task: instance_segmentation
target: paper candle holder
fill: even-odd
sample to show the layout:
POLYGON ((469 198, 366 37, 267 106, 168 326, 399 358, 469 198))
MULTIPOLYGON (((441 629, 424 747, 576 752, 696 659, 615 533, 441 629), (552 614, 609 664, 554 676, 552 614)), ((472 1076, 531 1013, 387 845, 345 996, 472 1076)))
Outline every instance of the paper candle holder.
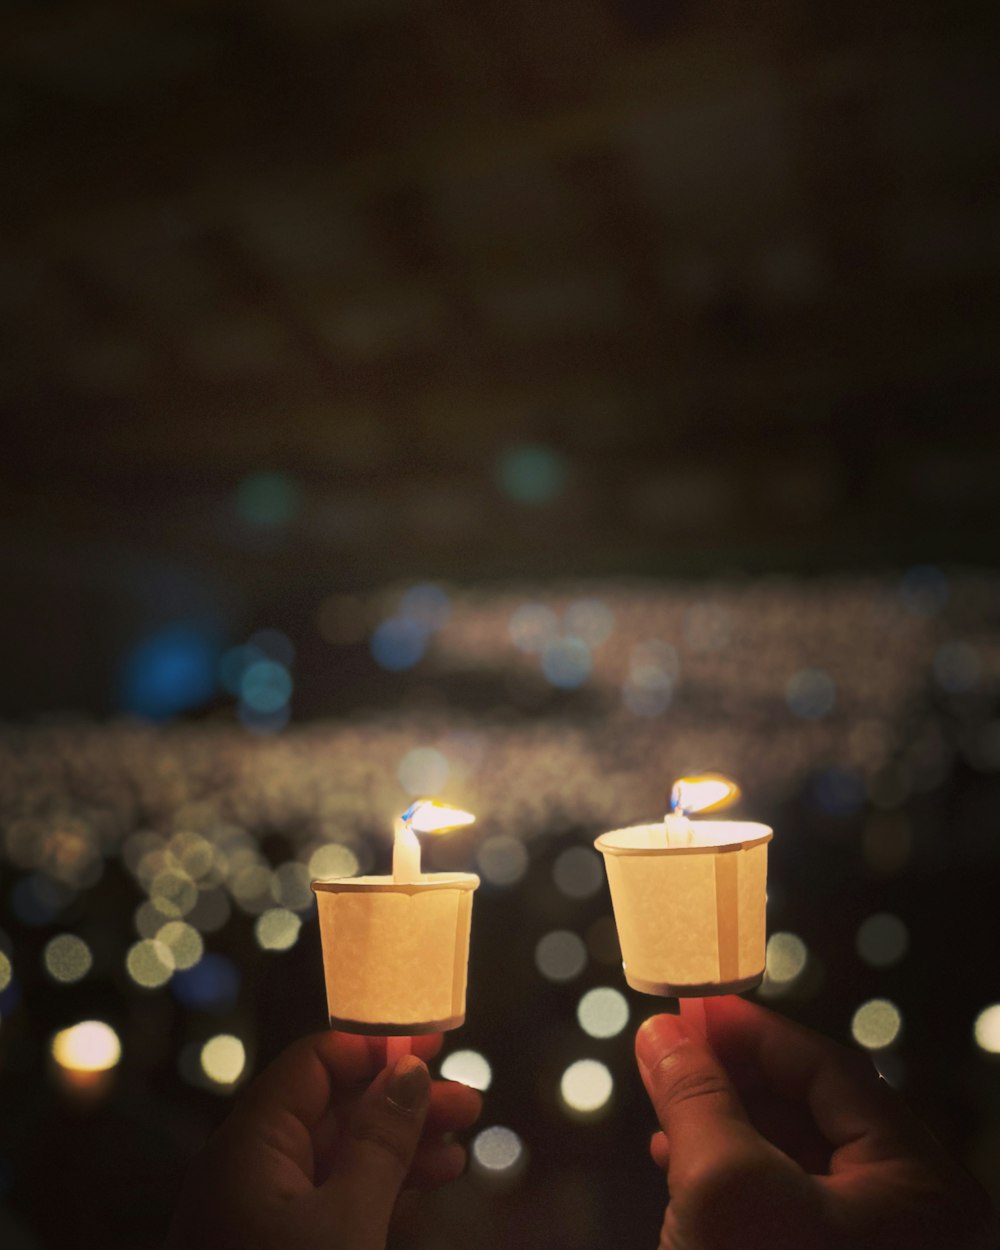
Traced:
POLYGON ((411 1036, 454 1029, 464 1022, 473 890, 481 883, 474 873, 425 874, 419 882, 397 882, 383 875, 311 882, 317 900, 330 1026, 351 1033, 390 1036, 411 1036))
POLYGON ((683 845, 663 845, 663 824, 640 825, 604 833, 594 843, 604 857, 627 983, 645 993, 669 997, 706 996, 745 992, 761 982, 765 965, 767 844, 773 831, 761 823, 707 820, 690 822, 690 842, 683 845))

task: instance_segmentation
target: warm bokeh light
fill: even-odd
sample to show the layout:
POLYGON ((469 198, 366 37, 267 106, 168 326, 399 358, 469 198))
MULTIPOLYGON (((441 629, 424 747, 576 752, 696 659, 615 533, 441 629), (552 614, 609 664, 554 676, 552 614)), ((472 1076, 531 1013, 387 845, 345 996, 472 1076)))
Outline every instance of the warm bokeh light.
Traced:
POLYGON ((582 972, 587 960, 586 946, 577 934, 567 930, 555 930, 542 937, 536 946, 535 960, 538 970, 546 979, 556 982, 564 982, 572 980, 582 972))
POLYGON ((290 949, 297 942, 302 922, 298 915, 285 908, 270 908, 259 917, 255 924, 255 937, 262 949, 273 951, 284 951, 290 949))
POLYGON ((768 940, 766 950, 766 970, 769 980, 775 984, 787 984, 797 979, 804 970, 808 959, 808 950, 803 940, 797 934, 786 932, 776 932, 768 940))
POLYGON ((481 1130, 473 1140, 471 1148, 473 1160, 487 1172, 498 1173, 510 1172, 522 1162, 524 1154, 524 1146, 519 1136, 511 1129, 500 1126, 494 1126, 481 1130))
POLYGON ((573 1062, 564 1072, 560 1082, 560 1095, 566 1107, 571 1111, 586 1115, 592 1114, 604 1108, 610 1099, 614 1084, 613 1078, 607 1066, 590 1058, 573 1062))
POLYGON ((59 1066, 69 1071, 87 1073, 108 1071, 117 1065, 121 1056, 121 1046, 119 1038, 114 1029, 103 1021, 89 1020, 59 1031, 51 1041, 51 1054, 59 1066))
POLYGON ((200 1062, 203 1073, 214 1084, 225 1087, 231 1087, 239 1080, 244 1071, 246 1063, 246 1054, 243 1042, 232 1034, 221 1034, 208 1039, 201 1048, 200 1062))
POLYGON ((902 1017, 898 1008, 889 1000, 878 998, 867 1002, 857 1009, 852 1019, 851 1032, 855 1041, 866 1049, 875 1050, 882 1049, 893 1044, 899 1036, 902 1028, 902 1017))
POLYGON ((0 992, 4 992, 10 984, 12 979, 12 965, 10 959, 2 952, 0 952, 0 992))
POLYGON ((984 1052, 991 1054, 1000 1054, 1000 1003, 989 1006, 982 1010, 977 1017, 974 1024, 974 1035, 976 1043, 984 1052))
POLYGON ((60 934, 50 940, 46 945, 43 952, 43 961, 47 972, 57 981, 67 984, 78 982, 89 972, 93 964, 93 957, 87 944, 77 936, 72 934, 60 934))
POLYGON ((169 949, 175 970, 185 970, 194 967, 202 957, 204 950, 203 940, 199 932, 190 924, 183 921, 171 921, 159 928, 155 939, 169 949))
POLYGON ((856 948, 863 961, 873 967, 882 968, 893 966, 903 959, 909 946, 909 933, 903 921, 893 914, 883 912, 874 914, 866 919, 859 928, 856 937, 856 948))
POLYGON ((441 1075, 444 1079, 458 1082, 483 1092, 489 1088, 492 1078, 492 1071, 489 1063, 484 1056, 473 1050, 458 1050, 446 1056, 441 1065, 441 1075))
MULTIPOLYGON (((447 784, 450 768, 447 758, 438 750, 432 747, 417 747, 409 750, 403 757, 398 769, 398 778, 403 789, 413 796, 442 790, 447 784)), ((419 832, 427 832, 431 830, 418 829, 419 832)))
POLYGON ((131 946, 126 957, 126 968, 130 977, 141 987, 149 989, 159 988, 169 981, 175 970, 174 958, 170 948, 163 942, 156 939, 143 939, 131 946))
POLYGON ((308 873, 311 878, 325 880, 353 876, 359 872, 359 862, 356 854, 348 847, 338 843, 329 843, 318 848, 310 855, 308 866, 308 873))
POLYGON ((577 1018, 580 1026, 589 1036, 600 1039, 609 1038, 620 1034, 627 1025, 629 1017, 629 1008, 627 1000, 621 992, 611 987, 598 987, 585 992, 577 1007, 577 1018))

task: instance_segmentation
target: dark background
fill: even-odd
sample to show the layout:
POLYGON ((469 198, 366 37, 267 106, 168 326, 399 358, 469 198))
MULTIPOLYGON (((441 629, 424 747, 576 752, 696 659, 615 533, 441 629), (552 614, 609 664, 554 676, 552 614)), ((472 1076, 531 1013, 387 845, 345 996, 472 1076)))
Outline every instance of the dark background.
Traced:
MULTIPOLYGON (((643 1154, 649 1124, 623 1036, 592 1044, 574 1023, 580 991, 622 979, 595 955, 572 986, 547 985, 533 968, 533 942, 552 927, 587 932, 609 910, 606 892, 568 903, 551 881, 558 852, 614 824, 658 815, 671 779, 691 767, 725 767, 745 785, 743 815, 773 822, 771 929, 803 936, 811 961, 779 1006, 846 1040, 856 1006, 879 995, 899 1004, 907 1028, 883 1066, 956 1152, 995 1188, 1000 1155, 999 1072, 971 1039, 975 1015, 1000 995, 995 974, 1000 643, 997 351, 996 30, 980 6, 561 0, 538 4, 316 0, 12 3, 0 18, 0 141, 4 167, 0 248, 0 709, 8 720, 0 756, 0 940, 16 979, 0 998, 0 1199, 12 1246, 156 1245, 181 1164, 228 1102, 185 1078, 181 1054, 218 1030, 238 1033, 256 1067, 295 1033, 322 1023, 314 925, 282 956, 254 945, 255 900, 205 940, 238 971, 239 992, 210 1011, 129 981, 123 967, 143 889, 122 857, 133 834, 240 829, 269 870, 340 839, 381 870, 391 819, 410 800, 396 770, 411 747, 433 747, 450 765, 446 795, 480 813, 476 836, 450 852, 467 868, 491 836, 524 839, 531 863, 522 881, 477 895, 469 1022, 456 1041, 489 1055, 495 1072, 484 1122, 515 1127, 531 1156, 516 1186, 496 1195, 474 1174, 410 1238, 419 1247, 651 1245, 662 1192, 643 1154), (113 1094, 86 1114, 71 1109, 45 1066, 49 1034, 88 1015, 110 1020, 125 1044, 113 1094), (617 1082, 613 1110, 595 1124, 572 1124, 554 1096, 562 1066, 586 1053, 607 1062, 617 1082), (881 910, 904 919, 911 947, 899 966, 876 973, 855 954, 857 925, 881 910), (40 964, 46 940, 64 930, 86 937, 95 967, 78 986, 55 986, 40 964), (527 602, 549 606, 555 650, 520 645, 514 614, 527 602), (254 659, 271 661, 262 702, 240 684, 254 659), (609 639, 580 638, 593 626, 595 598, 614 615, 609 639), (524 950, 507 951, 511 909, 523 923, 524 950)), ((630 993, 633 1025, 652 1004, 630 993)))

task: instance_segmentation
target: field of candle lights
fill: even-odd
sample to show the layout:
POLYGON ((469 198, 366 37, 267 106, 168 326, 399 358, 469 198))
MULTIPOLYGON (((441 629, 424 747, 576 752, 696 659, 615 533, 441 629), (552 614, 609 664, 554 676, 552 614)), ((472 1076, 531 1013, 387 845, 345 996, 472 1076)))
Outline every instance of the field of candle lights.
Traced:
POLYGON ((645 1155, 651 1118, 630 1057, 633 1029, 658 1003, 625 987, 602 867, 591 842, 600 831, 662 815, 673 779, 710 767, 736 778, 744 791, 736 814, 771 824, 768 971, 758 996, 802 1021, 870 1049, 879 1066, 986 1182, 995 1184, 1000 1145, 997 1003, 982 969, 1000 934, 988 897, 1000 857, 994 815, 1000 792, 1000 579, 921 566, 889 575, 667 583, 601 581, 499 588, 404 585, 367 595, 318 597, 308 626, 280 631, 267 623, 214 654, 210 687, 182 721, 55 719, 5 728, 0 746, 0 1229, 11 1250, 73 1244, 66 1229, 85 1221, 90 1245, 157 1246, 183 1164, 242 1084, 293 1037, 324 1024, 325 1004, 311 877, 388 871, 393 821, 418 795, 433 794, 477 814, 477 824, 424 842, 426 869, 478 871, 466 1026, 446 1038, 439 1069, 485 1089, 486 1111, 472 1142, 470 1175, 426 1203, 406 1244, 429 1249, 640 1244, 654 1226, 662 1189, 645 1155), (61 1203, 45 1202, 57 1172, 61 1203))

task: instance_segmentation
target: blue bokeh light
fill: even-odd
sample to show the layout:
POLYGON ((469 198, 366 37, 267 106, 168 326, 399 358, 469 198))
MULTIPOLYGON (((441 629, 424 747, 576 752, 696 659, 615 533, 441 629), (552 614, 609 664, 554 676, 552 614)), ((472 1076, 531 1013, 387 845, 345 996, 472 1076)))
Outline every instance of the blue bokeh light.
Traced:
POLYGON ((406 617, 394 617, 381 622, 374 631, 370 640, 371 653, 380 667, 390 671, 402 671, 414 667, 424 656, 427 643, 427 630, 416 620, 406 617))
POLYGON ((563 689, 574 689, 584 684, 590 675, 592 666, 591 655, 589 649, 582 639, 574 637, 565 637, 552 640, 544 646, 541 663, 544 674, 551 684, 563 689))
POLYGON ((188 970, 176 972, 170 982, 170 989, 177 1000, 184 1006, 218 1012, 226 1011, 236 1003, 240 986, 240 974, 235 964, 227 956, 211 952, 205 954, 198 964, 188 970))
POLYGON ((450 602, 448 594, 438 585, 431 583, 420 583, 407 590, 402 597, 400 606, 401 616, 414 621, 427 630, 436 630, 442 628, 447 622, 450 612, 450 602))
POLYGON ((218 648, 212 631, 193 625, 178 625, 166 627, 148 636, 133 647, 126 657, 122 672, 121 689, 122 702, 126 710, 153 719, 165 719, 205 702, 216 693, 218 648))
POLYGON ((267 715, 273 714, 286 706, 291 696, 293 685, 291 675, 283 664, 267 659, 259 659, 250 664, 243 674, 239 691, 242 702, 252 712, 267 715))

